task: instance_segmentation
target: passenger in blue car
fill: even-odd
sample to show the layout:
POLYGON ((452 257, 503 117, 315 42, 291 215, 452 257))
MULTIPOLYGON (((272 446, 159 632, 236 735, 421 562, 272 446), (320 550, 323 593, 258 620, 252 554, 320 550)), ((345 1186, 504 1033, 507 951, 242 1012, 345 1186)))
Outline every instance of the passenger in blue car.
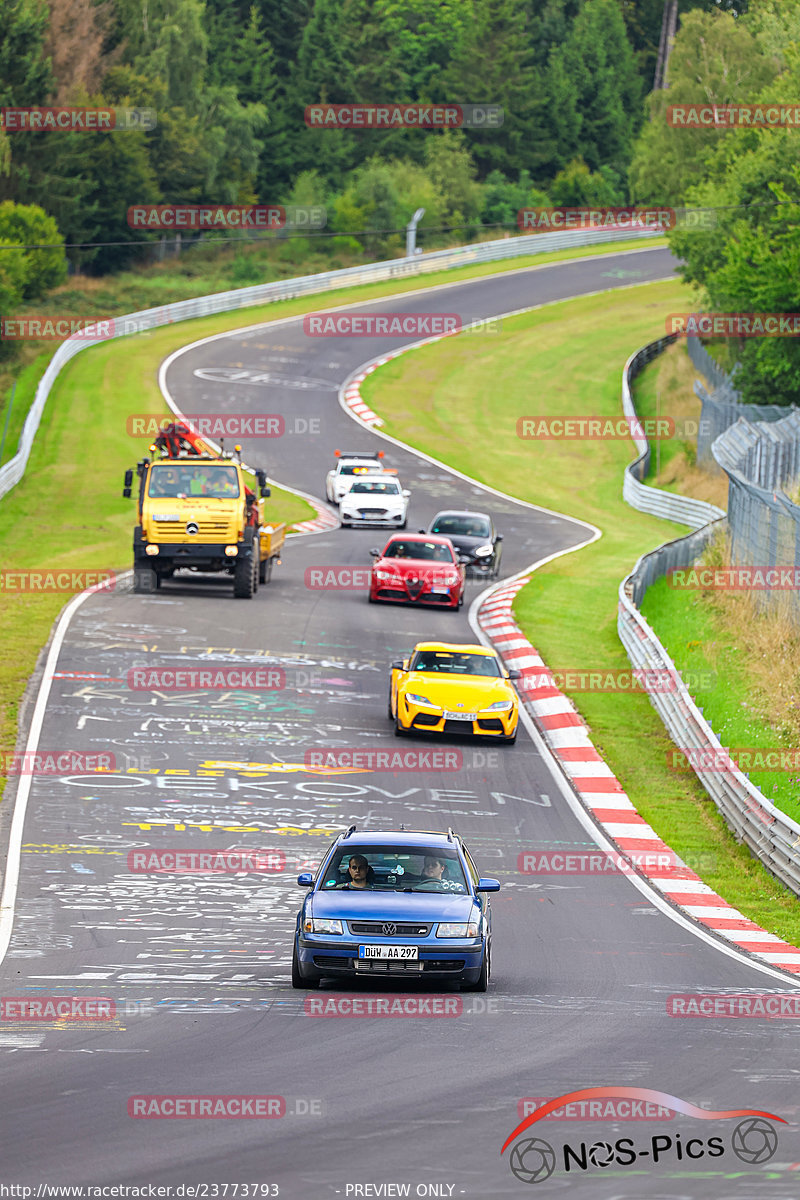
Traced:
POLYGON ((365 857, 361 855, 352 855, 349 861, 348 868, 349 880, 340 886, 347 888, 357 888, 361 889, 369 887, 373 884, 375 876, 372 868, 365 857))

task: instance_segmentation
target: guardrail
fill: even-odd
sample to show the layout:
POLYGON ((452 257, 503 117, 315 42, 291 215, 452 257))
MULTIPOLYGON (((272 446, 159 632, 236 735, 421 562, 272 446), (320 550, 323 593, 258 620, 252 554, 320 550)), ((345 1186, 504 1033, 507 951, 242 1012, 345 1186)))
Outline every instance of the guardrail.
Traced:
MULTIPOLYGON (((692 565, 717 531, 728 523, 725 512, 708 503, 703 507, 714 514, 692 533, 672 541, 641 557, 619 587, 618 634, 634 669, 668 672, 675 685, 672 691, 650 690, 649 697, 677 748, 697 757, 689 764, 736 837, 744 842, 765 867, 796 895, 800 895, 800 825, 775 807, 738 767, 726 760, 724 748, 685 686, 666 649, 638 608, 647 589, 668 571, 692 565)), ((645 474, 649 460, 649 445, 640 437, 636 447, 646 446, 636 461, 626 468, 623 494, 628 502, 644 511, 689 524, 688 515, 702 515, 701 502, 671 494, 662 511, 651 495, 659 490, 643 486, 631 474, 636 469, 645 474)), ((674 338, 667 337, 643 347, 626 362, 623 377, 623 403, 627 417, 636 417, 629 386, 635 374, 674 338)), ((723 436, 744 451, 752 445, 752 438, 738 437, 736 425, 723 436)), ((731 474, 735 452, 730 446, 731 462, 720 462, 731 474)), ((733 474, 730 499, 733 508, 733 474)), ((763 426, 772 434, 774 426, 763 426)))
MULTIPOLYGON (((623 499, 638 511, 687 525, 691 528, 697 529, 724 516, 724 511, 713 504, 656 488, 641 482, 649 469, 651 450, 647 438, 633 427, 632 436, 640 455, 625 468, 623 479, 623 499)), ((638 419, 632 397, 631 384, 638 373, 655 357, 676 340, 676 335, 668 335, 646 345, 629 357, 623 370, 622 401, 624 414, 632 423, 638 419)))
MULTIPOLYGON (((676 541, 640 559, 629 577, 619 586, 618 632, 633 667, 668 671, 675 682, 674 691, 649 691, 650 699, 676 745, 681 749, 698 754, 698 759, 691 764, 697 776, 733 832, 769 870, 796 895, 800 895, 800 825, 776 808, 738 767, 729 762, 723 769, 707 769, 725 761, 725 749, 689 694, 665 648, 630 597, 647 589, 644 580, 656 576, 646 562, 672 546, 676 550, 654 569, 661 575, 661 565, 684 566, 693 561, 699 550, 689 546, 682 554, 676 541)), ((678 540, 685 543, 714 532, 711 528, 678 540)))
MULTIPOLYGON (((398 259, 379 262, 228 291, 129 314, 115 319, 113 336, 118 337, 189 319, 362 284, 418 275, 470 265, 590 245, 660 236, 658 231, 621 230, 612 228, 547 233, 506 238, 398 259)), ((24 424, 16 455, 0 469, 0 499, 22 479, 50 390, 61 369, 80 351, 108 338, 92 338, 85 333, 80 338, 70 337, 56 351, 38 387, 24 424)))

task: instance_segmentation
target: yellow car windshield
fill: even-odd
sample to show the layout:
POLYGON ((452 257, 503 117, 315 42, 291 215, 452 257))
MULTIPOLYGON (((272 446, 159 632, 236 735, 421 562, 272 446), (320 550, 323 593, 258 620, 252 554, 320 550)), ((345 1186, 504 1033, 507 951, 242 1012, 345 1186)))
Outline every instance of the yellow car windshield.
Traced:
POLYGON ((495 657, 473 653, 462 653, 426 650, 416 652, 410 667, 411 671, 433 672, 501 678, 501 672, 495 657))

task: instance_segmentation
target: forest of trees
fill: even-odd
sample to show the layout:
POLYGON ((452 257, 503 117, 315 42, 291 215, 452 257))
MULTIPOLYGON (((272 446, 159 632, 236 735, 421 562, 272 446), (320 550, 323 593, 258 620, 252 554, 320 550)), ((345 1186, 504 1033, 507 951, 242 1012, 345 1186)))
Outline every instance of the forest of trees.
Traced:
MULTIPOLYGON (((151 108, 157 112, 157 126, 149 131, 0 133, 0 310, 41 294, 66 274, 64 252, 21 248, 62 242, 72 268, 102 274, 142 262, 142 244, 159 235, 128 227, 125 213, 131 204, 322 204, 329 214, 325 237, 359 235, 355 247, 372 257, 401 252, 400 231, 418 206, 426 208, 421 233, 446 229, 463 242, 484 231, 515 231, 518 209, 535 205, 695 204, 718 209, 718 226, 708 234, 675 231, 671 241, 686 262, 686 277, 702 287, 709 309, 797 311, 799 129, 684 130, 669 127, 664 112, 668 103, 793 100, 800 94, 800 0, 679 0, 679 29, 669 63, 666 89, 652 91, 664 0, 15 0, 0 0, 0 107, 57 104, 151 108), (355 102, 495 103, 504 107, 503 127, 490 130, 312 130, 303 122, 306 105, 355 102)), ((800 364, 792 344, 770 339, 744 347, 742 381, 749 398, 800 397, 800 364)))

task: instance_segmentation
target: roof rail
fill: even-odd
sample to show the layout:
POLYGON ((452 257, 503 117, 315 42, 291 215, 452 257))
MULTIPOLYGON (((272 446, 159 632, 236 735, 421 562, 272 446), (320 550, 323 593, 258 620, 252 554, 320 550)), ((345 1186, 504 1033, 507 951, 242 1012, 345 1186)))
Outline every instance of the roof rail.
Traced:
POLYGON ((356 831, 356 825, 354 824, 348 828, 346 832, 343 836, 343 840, 344 839, 348 838, 352 833, 356 831))

